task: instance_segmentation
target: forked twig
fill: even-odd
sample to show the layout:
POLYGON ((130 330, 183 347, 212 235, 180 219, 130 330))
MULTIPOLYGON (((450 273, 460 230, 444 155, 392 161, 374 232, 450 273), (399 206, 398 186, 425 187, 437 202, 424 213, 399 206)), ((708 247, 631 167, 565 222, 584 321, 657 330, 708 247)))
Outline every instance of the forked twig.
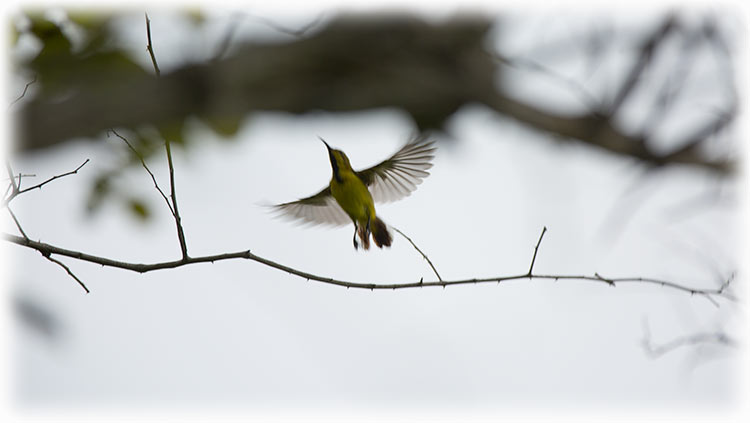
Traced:
POLYGON ((83 163, 73 170, 65 173, 56 175, 40 183, 30 187, 22 189, 20 187, 20 180, 21 174, 18 175, 19 183, 17 184, 13 175, 9 162, 6 162, 6 167, 9 173, 11 181, 12 191, 4 201, 4 205, 7 206, 16 196, 35 189, 41 189, 45 185, 53 181, 66 176, 77 174, 79 170, 85 166, 90 160, 86 159, 83 163))
POLYGON ((150 176, 154 186, 164 200, 167 205, 171 213, 174 217, 175 212, 168 198, 158 184, 154 174, 152 172, 148 167, 143 157, 132 145, 128 140, 113 129, 111 129, 107 132, 112 132, 116 136, 126 143, 126 144, 141 162, 142 166, 147 172, 150 176))

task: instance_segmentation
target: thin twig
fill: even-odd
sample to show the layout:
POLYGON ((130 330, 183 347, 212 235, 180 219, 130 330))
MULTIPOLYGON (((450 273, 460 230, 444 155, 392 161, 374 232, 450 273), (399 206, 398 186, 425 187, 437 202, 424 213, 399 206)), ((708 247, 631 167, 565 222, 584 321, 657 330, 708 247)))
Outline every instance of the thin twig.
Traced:
MULTIPOLYGON (((251 260, 305 279, 343 287, 373 290, 390 290, 438 286, 443 287, 455 285, 472 284, 528 279, 528 273, 515 275, 445 281, 423 281, 400 283, 365 283, 346 281, 317 275, 299 270, 253 254, 250 250, 197 257, 187 257, 178 260, 148 264, 124 262, 66 249, 6 233, 2 235, 6 241, 36 250, 47 255, 53 254, 69 257, 103 266, 123 269, 141 273, 165 269, 170 269, 198 263, 211 263, 224 260, 241 259, 251 260)), ((559 275, 549 274, 545 275, 533 274, 531 279, 564 280, 578 280, 598 282, 603 282, 613 286, 613 282, 622 283, 643 283, 667 287, 680 291, 702 296, 714 302, 713 296, 731 299, 722 294, 726 286, 716 289, 704 289, 694 288, 669 281, 651 278, 633 277, 605 278, 600 275, 559 275)))
POLYGON ((165 146, 167 155, 169 171, 171 195, 173 210, 173 214, 175 221, 181 250, 183 259, 189 258, 188 257, 186 241, 183 228, 181 222, 181 217, 179 213, 175 185, 174 170, 169 139, 165 138, 165 146))
MULTIPOLYGON (((6 206, 12 200, 17 196, 26 192, 36 189, 41 189, 45 185, 57 179, 67 176, 75 174, 88 163, 91 159, 86 159, 83 163, 73 170, 65 173, 56 175, 38 184, 24 189, 20 189, 20 185, 16 185, 14 177, 12 180, 13 190, 9 196, 4 202, 6 206)), ((10 172, 10 163, 5 163, 9 170, 10 172)))
MULTIPOLYGON (((298 38, 303 37, 307 32, 321 21, 324 14, 320 14, 311 21, 296 30, 285 27, 267 18, 247 13, 242 14, 244 15, 256 19, 278 32, 298 38)), ((229 48, 231 40, 235 33, 239 22, 239 19, 236 14, 225 32, 224 36, 219 44, 216 52, 210 62, 215 62, 219 61, 229 48)))
MULTIPOLYGON (((181 251, 183 259, 187 259, 188 255, 186 241, 177 202, 176 193, 174 171, 170 141, 167 137, 164 137, 165 146, 168 162, 170 182, 170 192, 172 203, 171 209, 175 220, 176 228, 181 251)), ((145 14, 147 34, 147 49, 150 55, 157 77, 161 75, 152 46, 150 20, 147 14, 145 14)))
POLYGON ((30 82, 26 83, 24 88, 20 96, 18 97, 10 103, 8 108, 10 109, 13 105, 25 97, 26 94, 29 87, 33 84, 37 82, 37 75, 35 74, 33 79, 30 82))
MULTIPOLYGON (((6 168, 10 181, 10 183, 12 187, 12 191, 11 196, 15 196, 19 189, 15 179, 16 178, 14 174, 9 160, 6 160, 5 165, 6 163, 6 168)), ((11 199, 9 198, 6 202, 6 204, 11 199)))
POLYGON ((15 223, 16 226, 19 231, 23 236, 25 239, 29 239, 27 235, 23 229, 20 223, 15 215, 9 206, 7 206, 6 209, 12 218, 15 223))
POLYGON ((153 50, 151 38, 151 31, 150 20, 147 13, 145 13, 146 24, 147 34, 147 50, 149 53, 156 75, 160 76, 161 73, 157 63, 157 61, 153 50))
POLYGON ((170 212, 174 217, 175 213, 169 200, 163 191, 159 186, 154 174, 150 170, 145 162, 143 157, 129 142, 126 138, 122 136, 113 129, 109 129, 112 133, 126 143, 127 145, 140 161, 143 167, 147 172, 150 176, 155 187, 166 203, 170 211, 170 212))
POLYGON ((530 278, 534 275, 532 274, 538 250, 543 238, 543 237, 547 230, 546 226, 544 226, 537 243, 534 249, 534 252, 527 275, 530 278))
POLYGON ((281 25, 277 23, 270 19, 258 15, 248 14, 250 16, 262 22, 271 28, 279 32, 295 37, 299 38, 305 35, 308 31, 319 23, 322 19, 324 15, 322 14, 323 13, 319 14, 312 20, 298 29, 291 29, 281 25))
POLYGON ((491 56, 500 63, 506 66, 520 69, 524 69, 545 75, 566 85, 570 89, 576 93, 582 103, 590 110, 595 113, 602 108, 602 102, 597 99, 580 83, 571 78, 565 76, 535 61, 524 58, 513 58, 505 56, 496 52, 491 56))
MULTIPOLYGON (((34 174, 19 173, 18 175, 14 175, 13 179, 19 179, 23 177, 35 177, 38 175, 34 174)), ((6 178, 2 180, 8 180, 11 178, 6 178)))
POLYGON ((46 180, 39 184, 26 188, 19 190, 18 195, 35 189, 41 189, 41 187, 57 179, 67 176, 75 174, 88 163, 91 159, 86 159, 83 163, 73 170, 62 174, 56 175, 46 180))
POLYGON ((89 289, 86 286, 70 269, 69 267, 60 261, 51 257, 45 254, 45 258, 50 261, 57 264, 63 268, 68 274, 70 276, 84 289, 86 293, 90 293, 89 289))
POLYGON ((441 277, 433 264, 426 254, 420 249, 417 246, 413 241, 413 240, 396 227, 390 227, 397 232, 407 240, 422 256, 428 263, 437 277, 439 281, 443 281, 441 277))
POLYGON ((240 19, 236 15, 232 16, 232 20, 227 28, 221 41, 218 46, 216 52, 210 62, 217 62, 222 58, 229 48, 232 39, 236 31, 240 19))

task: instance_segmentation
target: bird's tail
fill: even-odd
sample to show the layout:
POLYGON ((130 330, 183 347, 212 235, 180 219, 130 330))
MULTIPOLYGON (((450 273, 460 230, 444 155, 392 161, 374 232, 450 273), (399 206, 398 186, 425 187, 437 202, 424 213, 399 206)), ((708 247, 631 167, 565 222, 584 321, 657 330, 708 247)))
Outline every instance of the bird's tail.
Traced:
POLYGON ((376 217, 372 223, 371 228, 373 239, 376 245, 380 248, 386 247, 390 247, 392 243, 392 236, 388 230, 386 225, 383 221, 376 217))

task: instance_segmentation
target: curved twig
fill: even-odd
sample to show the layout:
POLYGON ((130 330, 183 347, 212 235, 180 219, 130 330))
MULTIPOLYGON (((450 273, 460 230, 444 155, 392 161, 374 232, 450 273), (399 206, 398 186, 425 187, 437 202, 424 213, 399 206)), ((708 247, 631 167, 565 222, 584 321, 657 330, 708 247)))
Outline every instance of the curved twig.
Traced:
POLYGON ((420 249, 417 246, 412 240, 412 239, 405 234, 397 228, 391 226, 392 229, 397 232, 407 240, 422 256, 427 262, 432 269, 435 274, 440 282, 443 281, 441 277, 432 262, 424 252, 420 249))

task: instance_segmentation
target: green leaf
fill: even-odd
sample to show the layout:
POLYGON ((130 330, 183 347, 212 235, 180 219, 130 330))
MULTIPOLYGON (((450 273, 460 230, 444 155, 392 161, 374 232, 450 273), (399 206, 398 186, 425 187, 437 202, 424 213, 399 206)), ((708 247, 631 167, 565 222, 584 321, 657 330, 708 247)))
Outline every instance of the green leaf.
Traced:
POLYGON ((141 221, 146 221, 150 217, 151 213, 149 208, 146 203, 139 199, 135 198, 131 198, 128 202, 128 206, 130 211, 134 217, 141 221))
POLYGON ((236 116, 214 116, 210 117, 205 117, 201 120, 216 133, 221 136, 227 138, 235 136, 241 127, 242 121, 242 117, 236 116))
POLYGON ((93 185, 89 194, 86 206, 88 213, 93 213, 97 211, 102 204, 104 199, 111 193, 111 173, 103 173, 98 176, 93 185))
POLYGON ((157 129, 163 139, 170 141, 170 143, 184 144, 184 120, 177 120, 161 125, 157 129))

